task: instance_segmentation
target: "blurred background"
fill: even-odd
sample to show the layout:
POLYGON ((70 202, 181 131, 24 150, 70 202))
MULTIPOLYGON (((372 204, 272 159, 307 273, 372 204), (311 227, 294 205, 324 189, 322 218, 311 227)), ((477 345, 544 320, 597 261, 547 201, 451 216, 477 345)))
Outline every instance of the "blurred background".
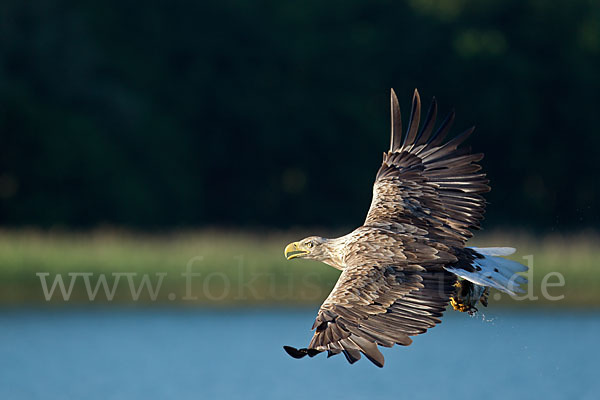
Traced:
MULTIPOLYGON (((515 373, 523 383, 486 396, 503 398, 536 388, 538 395, 585 398, 592 393, 590 384, 557 386, 549 383, 576 354, 581 366, 595 362, 597 354, 582 349, 590 343, 587 335, 572 341, 582 348, 564 348, 564 358, 542 359, 543 348, 507 339, 523 322, 531 331, 521 339, 542 335, 557 321, 564 322, 552 337, 535 343, 550 346, 568 333, 600 331, 599 213, 600 193, 597 163, 600 145, 600 2, 588 0, 550 2, 537 0, 281 1, 249 0, 141 2, 129 0, 94 2, 4 0, 0 5, 0 300, 2 376, 9 377, 0 389, 9 398, 59 397, 61 387, 76 398, 94 388, 100 398, 203 395, 236 397, 235 388, 278 378, 278 385, 252 386, 256 397, 290 396, 278 371, 291 367, 306 380, 333 365, 344 368, 349 384, 365 373, 375 383, 388 379, 365 364, 350 370, 342 360, 295 363, 280 352, 280 344, 300 345, 309 340, 313 314, 337 279, 337 271, 315 262, 285 262, 282 249, 288 242, 312 234, 337 236, 361 225, 368 209, 374 177, 389 142, 389 89, 395 88, 406 120, 414 87, 427 105, 435 95, 442 114, 456 109, 455 134, 475 124, 477 129, 468 144, 487 155, 482 163, 493 185, 482 231, 477 233, 472 245, 518 247, 515 259, 531 266, 528 296, 520 300, 496 293, 490 299, 493 324, 470 320, 466 328, 459 316, 448 316, 459 337, 475 330, 514 351, 502 351, 506 368, 518 356, 531 361, 515 373), (191 352, 201 354, 213 340, 229 340, 239 345, 213 357, 244 357, 246 363, 264 350, 265 375, 236 374, 233 382, 201 361, 187 360, 184 374, 173 375, 169 367, 191 352), (147 386, 130 387, 127 372, 116 378, 114 363, 137 369, 142 352, 151 365, 134 376, 147 386), (168 342, 193 325, 199 337, 186 336, 171 353, 155 344, 166 336, 168 342), (95 365, 90 374, 79 376, 75 386, 67 376, 91 359, 95 365), (52 360, 76 352, 58 368, 44 369, 32 359, 52 360), (232 335, 244 326, 245 340, 205 328, 226 325, 232 335), (155 386, 166 376, 172 384, 155 386), (32 376, 46 377, 32 386, 32 376)), ((449 331, 436 328, 434 337, 419 347, 437 348, 430 356, 461 357, 442 346, 449 331)), ((399 369, 412 353, 413 363, 423 362, 416 345, 387 352, 399 369)), ((437 396, 416 375, 413 398, 437 396)), ((356 390, 345 393, 387 397, 388 393, 356 390)), ((476 379, 489 388, 490 377, 477 370, 476 379)), ((514 376, 502 375, 491 383, 513 383, 514 376)))

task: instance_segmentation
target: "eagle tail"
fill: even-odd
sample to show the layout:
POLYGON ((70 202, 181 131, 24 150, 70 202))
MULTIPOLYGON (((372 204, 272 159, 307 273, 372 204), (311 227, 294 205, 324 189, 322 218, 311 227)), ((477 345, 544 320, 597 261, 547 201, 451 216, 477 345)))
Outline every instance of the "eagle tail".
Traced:
POLYGON ((471 265, 475 268, 472 272, 457 268, 451 267, 446 267, 446 270, 477 285, 488 287, 492 287, 511 295, 525 292, 519 285, 527 283, 527 279, 517 273, 528 271, 527 267, 518 262, 500 257, 505 256, 515 253, 515 249, 506 247, 478 248, 470 248, 482 257, 475 258, 471 265))

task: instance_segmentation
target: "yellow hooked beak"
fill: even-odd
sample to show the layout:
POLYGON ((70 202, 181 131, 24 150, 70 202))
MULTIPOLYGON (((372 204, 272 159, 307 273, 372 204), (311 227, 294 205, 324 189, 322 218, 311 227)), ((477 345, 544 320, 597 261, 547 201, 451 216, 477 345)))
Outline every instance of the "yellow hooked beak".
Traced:
POLYGON ((285 257, 289 260, 298 257, 302 256, 309 253, 309 251, 302 247, 301 246, 298 242, 295 242, 288 244, 285 249, 284 252, 285 257))

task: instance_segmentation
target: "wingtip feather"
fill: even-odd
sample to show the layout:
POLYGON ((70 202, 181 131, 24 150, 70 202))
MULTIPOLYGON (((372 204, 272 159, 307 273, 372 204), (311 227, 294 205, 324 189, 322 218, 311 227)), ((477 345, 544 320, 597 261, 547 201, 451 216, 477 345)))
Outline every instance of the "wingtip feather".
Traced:
POLYGON ((402 127, 401 116, 398 99, 395 92, 392 87, 391 92, 391 131, 390 152, 392 152, 399 148, 401 142, 402 132, 402 127))
POLYGON ((417 89, 415 89, 413 96, 410 116, 406 134, 402 143, 401 149, 404 149, 408 146, 412 146, 414 143, 417 136, 420 120, 421 106, 421 102, 419 93, 417 89))

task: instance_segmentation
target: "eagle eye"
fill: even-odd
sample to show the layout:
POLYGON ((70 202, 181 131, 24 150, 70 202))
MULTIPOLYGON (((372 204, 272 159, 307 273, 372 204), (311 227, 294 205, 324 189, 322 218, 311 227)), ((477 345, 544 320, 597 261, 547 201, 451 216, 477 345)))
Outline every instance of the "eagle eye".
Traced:
POLYGON ((312 241, 308 241, 310 242, 307 242, 306 247, 309 248, 309 249, 313 247, 314 245, 312 241))

